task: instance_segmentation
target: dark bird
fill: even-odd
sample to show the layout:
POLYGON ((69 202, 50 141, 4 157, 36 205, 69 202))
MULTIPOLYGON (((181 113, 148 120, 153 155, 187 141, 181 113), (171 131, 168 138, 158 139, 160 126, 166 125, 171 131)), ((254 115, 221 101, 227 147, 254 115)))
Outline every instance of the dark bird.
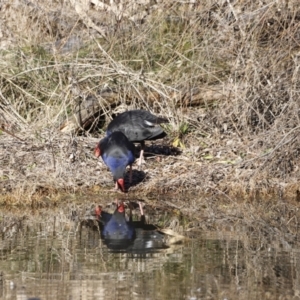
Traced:
POLYGON ((135 148, 132 142, 130 142, 126 136, 120 131, 114 131, 111 135, 107 136, 100 141, 94 150, 95 157, 101 156, 104 162, 108 167, 113 175, 113 178, 115 182, 115 188, 117 191, 119 187, 124 193, 125 191, 124 176, 126 168, 129 164, 130 168, 130 173, 129 182, 132 183, 132 165, 135 159, 134 152, 135 148))
POLYGON ((145 140, 154 140, 162 138, 166 136, 166 134, 160 126, 160 124, 169 122, 166 118, 158 117, 154 115, 148 111, 144 110, 130 110, 120 114, 111 121, 107 128, 106 134, 109 136, 116 131, 120 131, 124 133, 130 142, 141 144, 141 149, 139 161, 139 167, 141 164, 143 159, 145 144, 145 140))
MULTIPOLYGON (((106 220, 102 220, 103 224, 101 231, 101 235, 104 240, 109 248, 114 248, 125 249, 131 245, 135 238, 135 229, 132 222, 132 217, 130 213, 129 221, 126 220, 124 202, 116 200, 116 204, 117 206, 114 212, 108 220, 106 215, 106 220)), ((100 221, 104 217, 102 211, 100 221)))
POLYGON ((95 215, 100 228, 101 236, 108 248, 114 251, 124 251, 139 254, 143 254, 167 248, 163 234, 159 232, 157 226, 146 223, 145 217, 141 202, 138 203, 141 213, 141 217, 139 221, 132 221, 132 209, 134 209, 134 203, 130 202, 128 206, 130 210, 129 220, 126 219, 125 214, 125 208, 124 203, 120 200, 116 200, 117 207, 113 214, 103 211, 101 206, 96 206, 95 211, 95 215))

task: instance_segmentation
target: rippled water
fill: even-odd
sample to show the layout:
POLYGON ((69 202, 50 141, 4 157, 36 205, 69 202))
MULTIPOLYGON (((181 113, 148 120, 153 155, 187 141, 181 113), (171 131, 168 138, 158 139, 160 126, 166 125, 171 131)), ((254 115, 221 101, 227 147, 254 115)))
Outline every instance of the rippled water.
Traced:
POLYGON ((164 247, 159 246, 151 251, 137 251, 112 253, 101 239, 98 231, 88 226, 82 226, 77 222, 63 216, 59 217, 59 212, 55 212, 53 217, 41 214, 36 218, 25 218, 15 222, 11 220, 3 230, 0 248, 0 299, 26 299, 36 297, 43 300, 50 299, 192 299, 296 299, 300 294, 300 285, 299 250, 274 241, 268 245, 256 236, 247 236, 234 232, 228 233, 202 232, 180 244, 170 245, 166 238, 164 247))

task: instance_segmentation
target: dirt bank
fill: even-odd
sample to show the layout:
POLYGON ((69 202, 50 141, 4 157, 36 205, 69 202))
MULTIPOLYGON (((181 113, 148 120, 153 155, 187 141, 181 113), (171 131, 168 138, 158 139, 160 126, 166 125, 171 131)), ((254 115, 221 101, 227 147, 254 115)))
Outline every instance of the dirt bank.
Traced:
MULTIPOLYGON (((193 146, 183 149, 179 149, 169 145, 170 141, 167 139, 148 144, 146 160, 141 170, 138 170, 136 162, 133 167, 133 182, 129 189, 129 195, 145 197, 161 194, 173 195, 173 197, 185 195, 213 195, 226 196, 233 199, 243 197, 249 198, 273 196, 278 199, 284 197, 297 200, 297 178, 284 182, 261 169, 257 162, 266 160, 265 156, 258 153, 251 153, 251 156, 244 159, 232 152, 230 147, 215 146, 213 153, 208 149, 197 149, 193 146), (249 164, 258 168, 246 168, 249 164)), ((25 141, 19 140, 3 132, 0 137, 0 162, 1 166, 0 175, 1 197, 2 203, 8 201, 14 203, 27 202, 31 203, 32 199, 38 199, 46 194, 50 197, 60 192, 67 191, 73 193, 88 190, 103 194, 110 191, 113 187, 112 175, 101 159, 97 160, 93 154, 93 149, 100 138, 80 136, 73 136, 56 131, 46 130, 38 132, 29 129, 25 132, 16 133, 25 141)), ((244 145, 235 143, 235 149, 241 152, 244 145)), ((195 136, 191 134, 190 139, 197 143, 195 136)))

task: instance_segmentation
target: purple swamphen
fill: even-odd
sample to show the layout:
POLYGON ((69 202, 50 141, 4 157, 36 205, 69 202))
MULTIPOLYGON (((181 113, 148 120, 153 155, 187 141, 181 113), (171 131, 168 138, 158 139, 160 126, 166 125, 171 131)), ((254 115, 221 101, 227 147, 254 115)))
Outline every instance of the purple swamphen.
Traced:
POLYGON ((115 188, 117 191, 119 187, 124 193, 125 191, 124 175, 127 166, 130 165, 130 176, 129 181, 132 182, 132 165, 135 159, 134 153, 135 149, 134 145, 128 139, 123 133, 119 131, 115 131, 110 135, 100 140, 94 151, 95 156, 97 157, 101 156, 104 162, 108 167, 113 175, 113 178, 115 182, 115 188))
POLYGON ((166 136, 166 134, 160 126, 160 124, 169 122, 166 118, 160 117, 154 115, 148 111, 144 110, 130 110, 122 113, 115 117, 110 123, 107 128, 106 134, 109 136, 116 131, 120 131, 124 133, 130 142, 141 144, 141 149, 139 161, 139 165, 140 167, 142 163, 145 145, 145 140, 154 140, 162 138, 166 136))

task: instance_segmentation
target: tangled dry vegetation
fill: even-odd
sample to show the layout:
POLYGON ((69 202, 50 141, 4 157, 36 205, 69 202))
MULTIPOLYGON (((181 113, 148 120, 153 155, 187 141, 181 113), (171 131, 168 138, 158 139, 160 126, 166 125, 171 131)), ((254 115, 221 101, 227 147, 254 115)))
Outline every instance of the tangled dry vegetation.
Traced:
POLYGON ((1 133, 0 138, 0 182, 2 198, 17 202, 47 192, 62 190, 75 190, 106 185, 112 187, 111 176, 102 163, 96 163, 91 151, 114 114, 129 108, 145 108, 169 118, 168 139, 147 151, 158 153, 158 159, 149 158, 142 174, 137 171, 132 193, 210 193, 231 196, 275 195, 299 200, 298 181, 300 177, 299 162, 300 140, 299 64, 300 60, 300 10, 298 1, 168 1, 97 1, 43 1, 35 2, 20 0, 12 2, 2 0, 0 22, 0 79, 1 83, 0 108, 1 133))

